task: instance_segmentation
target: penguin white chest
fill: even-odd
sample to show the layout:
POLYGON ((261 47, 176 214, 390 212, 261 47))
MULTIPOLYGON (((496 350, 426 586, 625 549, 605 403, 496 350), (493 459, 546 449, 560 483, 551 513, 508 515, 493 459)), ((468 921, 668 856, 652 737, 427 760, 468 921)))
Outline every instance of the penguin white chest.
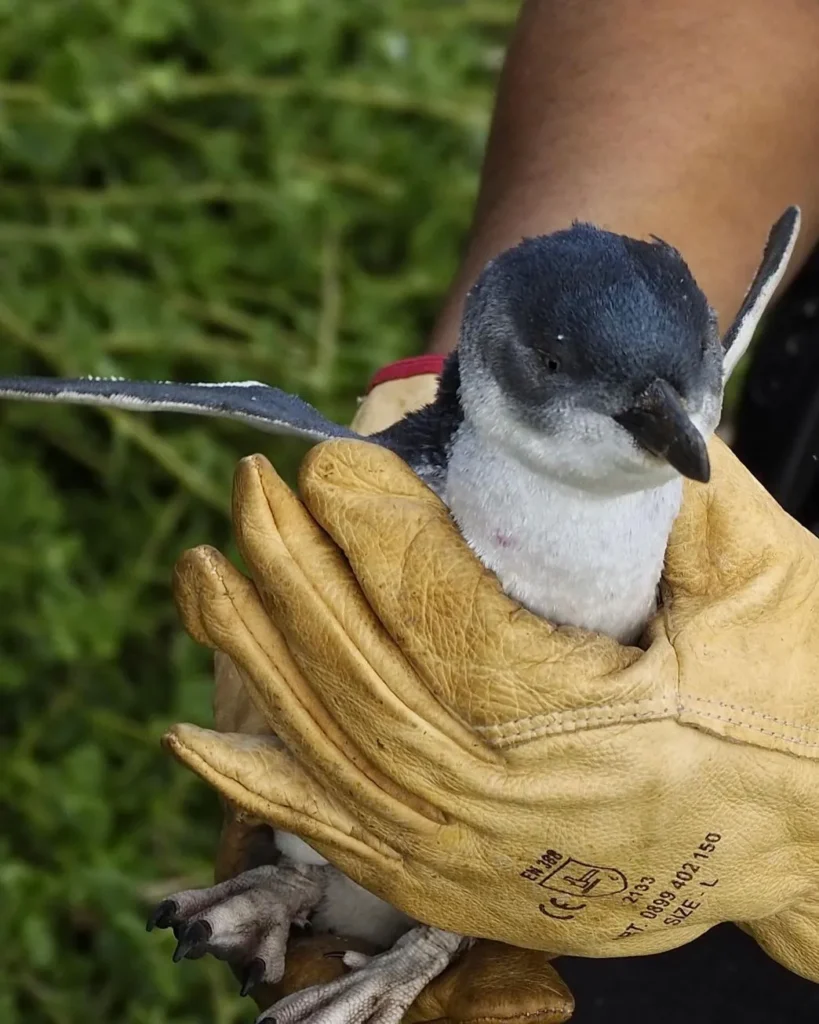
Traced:
POLYGON ((656 596, 669 532, 680 505, 682 484, 678 478, 656 488, 608 497, 594 496, 537 474, 504 453, 477 447, 467 436, 453 445, 443 497, 465 538, 479 559, 496 574, 506 593, 537 614, 555 623, 572 625, 607 634, 623 642, 635 642, 656 607, 656 596))

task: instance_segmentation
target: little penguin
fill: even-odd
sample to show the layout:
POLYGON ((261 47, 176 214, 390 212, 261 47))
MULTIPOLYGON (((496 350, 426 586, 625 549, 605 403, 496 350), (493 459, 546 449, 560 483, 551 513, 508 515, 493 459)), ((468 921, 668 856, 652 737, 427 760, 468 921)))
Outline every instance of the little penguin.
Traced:
MULTIPOLYGON (((489 262, 467 295, 458 346, 445 363, 434 402, 365 441, 391 448, 443 500, 468 544, 512 598, 547 620, 607 634, 626 644, 637 642, 656 607, 668 535, 681 504, 683 477, 706 483, 710 476, 707 442, 719 423, 725 382, 752 340, 757 323, 786 270, 799 231, 800 211, 792 205, 771 228, 758 271, 732 325, 720 340, 715 314, 678 250, 660 239, 638 240, 580 222, 549 235, 527 238, 489 262)), ((418 924, 347 879, 297 837, 277 832, 270 861, 211 888, 175 893, 156 907, 148 926, 173 927, 178 943, 174 959, 211 953, 232 963, 243 978, 242 992, 281 979, 290 926, 309 921, 320 930, 369 940, 383 951, 371 957, 349 952, 343 959, 351 972, 337 981, 288 996, 263 1013, 256 1024, 397 1024, 420 991, 471 943, 470 939, 418 924)), ((292 434, 318 442, 332 437, 358 437, 295 396, 257 382, 187 384, 90 378, 0 378, 0 397, 230 417, 278 434, 292 434)))

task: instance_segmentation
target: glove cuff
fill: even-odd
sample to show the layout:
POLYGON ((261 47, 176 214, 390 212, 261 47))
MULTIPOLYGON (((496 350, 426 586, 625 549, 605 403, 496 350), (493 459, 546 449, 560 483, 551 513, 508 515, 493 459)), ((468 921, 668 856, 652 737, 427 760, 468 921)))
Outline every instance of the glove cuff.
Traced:
POLYGON ((399 360, 384 367, 373 376, 351 425, 354 430, 363 435, 373 434, 390 426, 408 414, 430 403, 434 400, 445 357, 436 355, 425 355, 399 360))
POLYGON ((402 380, 418 376, 433 374, 440 377, 446 357, 439 354, 426 354, 417 356, 400 359, 383 367, 373 375, 368 388, 368 394, 381 384, 389 381, 402 380))

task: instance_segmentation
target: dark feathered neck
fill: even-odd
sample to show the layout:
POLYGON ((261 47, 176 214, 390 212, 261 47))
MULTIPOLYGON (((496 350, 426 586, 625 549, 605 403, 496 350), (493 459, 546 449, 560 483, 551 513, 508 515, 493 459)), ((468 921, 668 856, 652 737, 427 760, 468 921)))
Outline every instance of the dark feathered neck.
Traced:
POLYGON ((460 374, 458 353, 456 349, 445 361, 434 401, 416 412, 410 414, 396 424, 373 436, 372 440, 391 449, 416 470, 422 466, 427 471, 445 472, 453 437, 463 421, 463 412, 460 400, 460 374))

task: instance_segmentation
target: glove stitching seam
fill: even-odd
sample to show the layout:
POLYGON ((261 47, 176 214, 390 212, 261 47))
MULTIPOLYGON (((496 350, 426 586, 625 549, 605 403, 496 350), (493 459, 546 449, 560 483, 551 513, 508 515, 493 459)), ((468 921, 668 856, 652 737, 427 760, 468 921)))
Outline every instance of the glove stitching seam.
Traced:
MULTIPOLYGON (((786 743, 812 748, 819 748, 819 742, 815 742, 790 736, 785 733, 771 730, 734 718, 704 711, 695 711, 691 709, 692 714, 740 727, 780 740, 786 743)), ((685 711, 684 705, 680 710, 685 711)))
POLYGON ((473 726, 477 732, 486 735, 494 735, 499 742, 506 738, 530 738, 552 732, 562 732, 572 728, 587 727, 593 722, 604 722, 629 721, 637 719, 666 717, 678 713, 679 708, 666 702, 658 705, 656 699, 649 698, 640 701, 599 706, 533 715, 518 719, 500 723, 473 726), (529 730, 522 730, 521 725, 530 725, 529 730), (653 710, 639 711, 640 708, 653 708, 653 710))
POLYGON ((683 694, 686 699, 757 717, 777 724, 789 727, 801 732, 810 732, 819 733, 819 726, 795 722, 762 712, 750 707, 706 698, 692 694, 683 694))
POLYGON ((666 704, 652 710, 627 712, 627 708, 638 708, 653 704, 651 700, 635 702, 631 704, 613 705, 574 710, 544 717, 553 719, 526 729, 521 728, 522 724, 538 722, 538 715, 502 723, 473 726, 477 732, 488 737, 495 747, 533 739, 546 735, 555 734, 617 722, 631 722, 649 719, 659 720, 663 717, 680 714, 686 711, 714 720, 748 729, 788 743, 811 748, 819 748, 819 742, 788 735, 784 732, 765 728, 730 716, 686 707, 685 697, 704 704, 708 704, 751 715, 804 732, 818 732, 815 727, 791 722, 753 709, 690 695, 681 695, 681 702, 676 708, 666 704))
POLYGON ((468 1024, 496 1024, 496 1022, 506 1022, 515 1020, 536 1018, 546 1016, 551 1017, 562 1017, 566 1014, 566 1009, 552 1008, 544 1008, 524 1013, 517 1013, 510 1016, 503 1017, 499 1016, 486 1016, 469 1018, 468 1024))

